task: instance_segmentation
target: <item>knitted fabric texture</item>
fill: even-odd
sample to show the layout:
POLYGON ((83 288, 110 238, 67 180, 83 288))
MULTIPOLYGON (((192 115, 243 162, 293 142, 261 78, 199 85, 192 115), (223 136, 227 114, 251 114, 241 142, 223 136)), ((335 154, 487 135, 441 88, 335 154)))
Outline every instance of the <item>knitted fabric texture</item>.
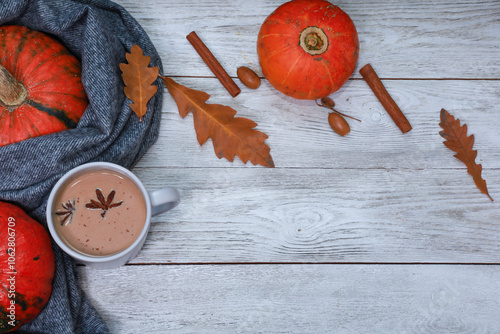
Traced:
MULTIPOLYGON (((158 66, 162 72, 161 60, 149 37, 132 16, 120 6, 108 0, 18 0, 0 2, 0 25, 21 25, 50 35, 61 41, 82 64, 82 81, 90 103, 76 128, 53 134, 33 138, 0 148, 0 200, 12 203, 21 207, 40 223, 46 225, 45 215, 47 199, 52 187, 65 172, 83 163, 94 161, 108 161, 130 168, 138 161, 158 137, 162 104, 163 84, 159 78, 155 83, 160 88, 148 104, 148 110, 141 123, 129 106, 130 102, 123 93, 124 86, 119 65, 126 62, 125 55, 135 43, 142 48, 145 55, 151 56, 151 66, 158 66)), ((74 261, 53 244, 56 266, 51 298, 37 318, 19 329, 18 333, 108 333, 107 326, 80 288, 74 261)))

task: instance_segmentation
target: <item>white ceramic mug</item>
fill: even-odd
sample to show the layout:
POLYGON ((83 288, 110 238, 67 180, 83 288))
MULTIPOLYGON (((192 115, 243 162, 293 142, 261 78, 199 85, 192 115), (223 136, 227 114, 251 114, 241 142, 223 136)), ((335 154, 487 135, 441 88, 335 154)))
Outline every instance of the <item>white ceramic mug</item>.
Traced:
POLYGON ((175 207, 180 201, 180 196, 178 191, 174 188, 164 188, 148 192, 140 180, 131 172, 127 169, 119 165, 105 162, 92 162, 77 167, 67 172, 56 184, 50 193, 47 205, 46 215, 48 227, 53 239, 62 250, 79 262, 91 267, 100 268, 114 268, 125 264, 138 254, 145 242, 150 226, 152 216, 165 212, 175 207), (55 205, 54 201, 60 189, 66 185, 78 176, 95 171, 106 171, 106 170, 124 175, 134 183, 139 188, 143 195, 146 206, 146 219, 140 234, 134 242, 126 249, 118 253, 110 255, 97 256, 85 254, 74 249, 66 244, 56 231, 55 224, 52 213, 55 212, 55 205))

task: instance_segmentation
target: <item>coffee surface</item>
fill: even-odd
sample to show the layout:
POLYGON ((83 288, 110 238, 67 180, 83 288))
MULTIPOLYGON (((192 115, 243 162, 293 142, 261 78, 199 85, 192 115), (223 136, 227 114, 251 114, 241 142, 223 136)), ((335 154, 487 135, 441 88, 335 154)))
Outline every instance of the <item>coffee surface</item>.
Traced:
POLYGON ((117 172, 105 170, 106 171, 95 171, 76 177, 65 184, 56 195, 52 212, 55 230, 64 242, 71 248, 81 253, 96 256, 103 256, 115 254, 128 248, 139 236, 145 223, 147 213, 145 200, 141 191, 134 182, 117 172))

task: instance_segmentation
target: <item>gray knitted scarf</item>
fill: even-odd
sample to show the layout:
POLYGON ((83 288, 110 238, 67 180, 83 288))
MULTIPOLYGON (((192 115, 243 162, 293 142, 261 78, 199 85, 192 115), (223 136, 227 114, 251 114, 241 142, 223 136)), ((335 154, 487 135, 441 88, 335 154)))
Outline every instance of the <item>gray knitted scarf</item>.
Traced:
MULTIPOLYGON (((148 112, 140 121, 128 106, 129 102, 124 95, 119 63, 126 62, 125 55, 133 44, 138 44, 151 59, 151 65, 162 68, 158 54, 144 30, 121 6, 106 0, 12 0, 0 2, 0 25, 22 25, 58 38, 82 63, 82 81, 88 96, 89 104, 76 129, 30 139, 0 148, 0 200, 18 205, 39 222, 46 225, 45 217, 46 203, 51 188, 66 171, 85 162, 96 161, 108 161, 130 168, 138 161, 158 137, 163 89, 161 79, 156 82, 159 88, 157 93, 149 103, 148 112)), ((79 286, 75 263, 53 243, 56 265, 52 296, 48 303, 36 319, 20 328, 19 333, 107 333, 108 329, 79 286)))

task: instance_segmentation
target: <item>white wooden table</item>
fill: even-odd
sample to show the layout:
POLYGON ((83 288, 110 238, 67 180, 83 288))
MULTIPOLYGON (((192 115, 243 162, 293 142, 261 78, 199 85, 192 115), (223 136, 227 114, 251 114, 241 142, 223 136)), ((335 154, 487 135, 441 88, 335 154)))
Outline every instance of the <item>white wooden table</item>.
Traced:
POLYGON ((160 138, 133 170, 151 190, 167 184, 179 188, 183 202, 172 211, 156 217, 144 248, 131 264, 115 270, 98 271, 79 266, 81 285, 114 333, 500 333, 500 1, 339 1, 335 3, 350 15, 358 29, 361 54, 354 75, 333 97, 339 109, 363 121, 350 121, 351 133, 342 138, 331 131, 327 122, 327 112, 310 101, 297 101, 280 94, 264 80, 259 90, 249 90, 236 79, 243 93, 232 99, 184 37, 195 30, 233 78, 238 66, 248 66, 262 76, 256 52, 257 33, 264 19, 283 2, 267 0, 245 1, 117 0, 144 27, 162 57, 165 75, 184 85, 213 95, 208 102, 228 105, 259 124, 257 128, 270 136, 267 142, 277 168, 271 169, 216 158, 211 141, 200 147, 197 143, 191 115, 182 120, 170 95, 165 91, 160 138), (463 165, 441 142, 438 114, 443 107, 467 124, 476 141, 477 156, 494 203, 479 191, 463 165), (402 135, 357 71, 370 62, 414 128, 402 135))

